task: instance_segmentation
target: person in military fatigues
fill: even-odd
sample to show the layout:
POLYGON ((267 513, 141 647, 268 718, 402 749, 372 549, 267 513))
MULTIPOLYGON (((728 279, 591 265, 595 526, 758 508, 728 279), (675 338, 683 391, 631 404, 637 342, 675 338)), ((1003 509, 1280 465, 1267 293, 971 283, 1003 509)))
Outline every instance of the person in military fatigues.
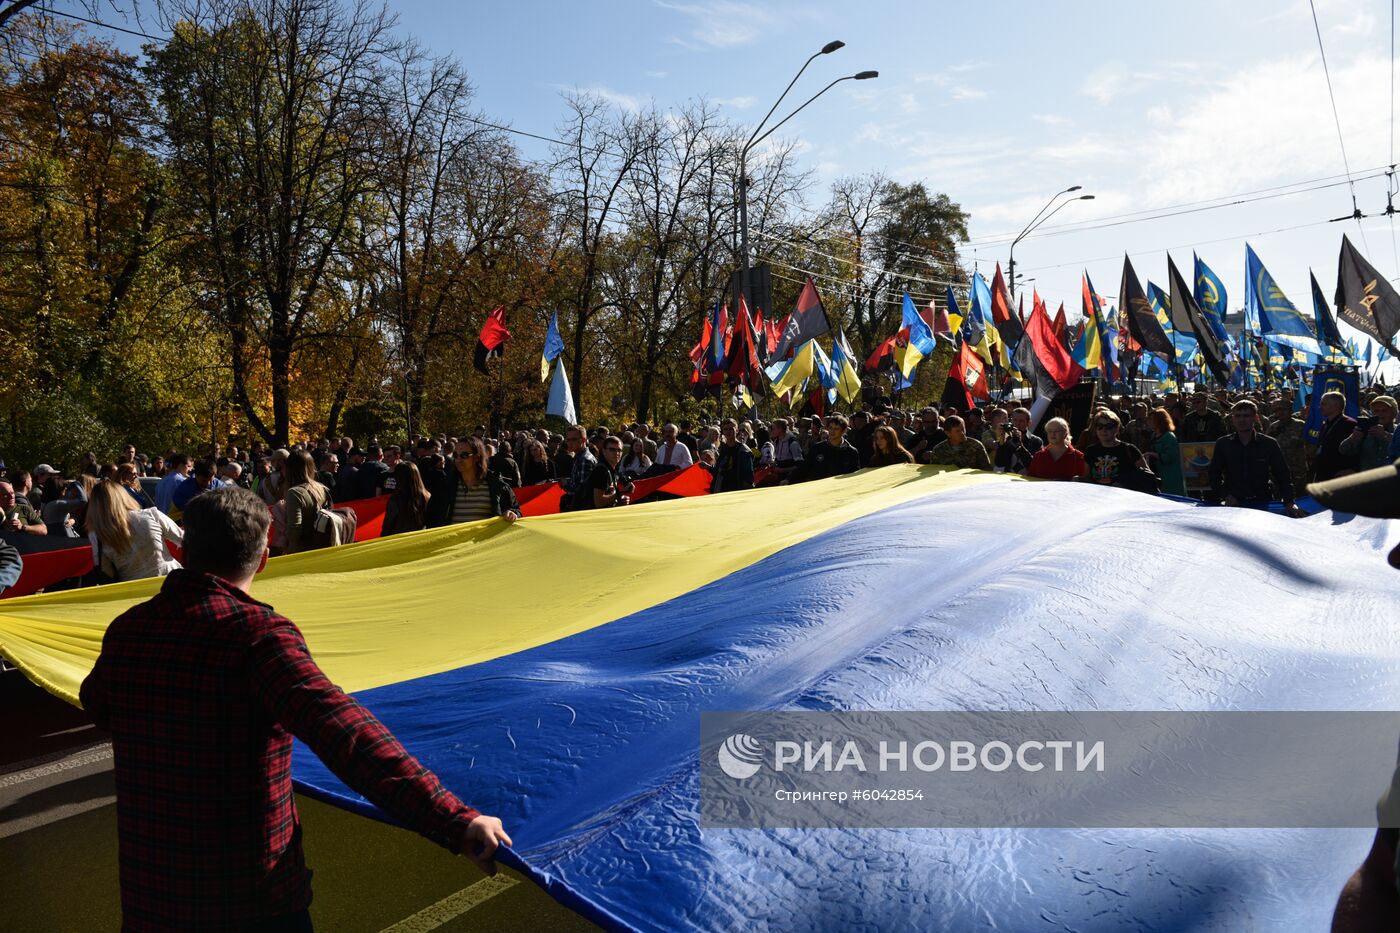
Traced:
POLYGON ((991 471, 992 464, 985 447, 978 439, 966 437, 965 422, 959 416, 953 416, 944 420, 942 427, 948 438, 933 447, 930 453, 928 462, 955 467, 991 471))
POLYGON ((1305 420, 1295 417, 1287 400, 1278 399, 1271 404, 1273 419, 1265 433, 1277 441, 1284 455, 1294 487, 1295 495, 1303 496, 1311 473, 1311 447, 1304 439, 1305 420))

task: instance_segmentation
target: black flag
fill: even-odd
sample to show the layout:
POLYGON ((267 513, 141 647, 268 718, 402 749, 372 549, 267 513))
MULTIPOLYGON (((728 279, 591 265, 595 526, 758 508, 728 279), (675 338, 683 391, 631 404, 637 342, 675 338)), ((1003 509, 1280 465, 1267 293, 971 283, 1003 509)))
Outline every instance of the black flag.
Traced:
POLYGON ((1344 234, 1339 260, 1338 281, 1335 299, 1339 318, 1384 344, 1391 353, 1400 356, 1394 342, 1395 335, 1400 326, 1400 297, 1391 285, 1359 252, 1344 234))
POLYGON ((1125 254, 1119 301, 1124 310, 1129 331, 1134 340, 1145 350, 1163 355, 1166 359, 1171 360, 1175 358, 1175 348, 1156 317, 1144 292, 1127 255, 1125 254))
POLYGON ((1230 371, 1225 350, 1195 301, 1193 292, 1186 284, 1170 255, 1168 259, 1171 297, 1171 316, 1173 327, 1179 331, 1195 333, 1199 348, 1211 371, 1222 385, 1229 382, 1230 371))
POLYGON ((1310 269, 1311 288, 1316 322, 1316 329, 1320 341, 1336 350, 1345 351, 1346 347, 1330 307, 1320 286, 1310 269))

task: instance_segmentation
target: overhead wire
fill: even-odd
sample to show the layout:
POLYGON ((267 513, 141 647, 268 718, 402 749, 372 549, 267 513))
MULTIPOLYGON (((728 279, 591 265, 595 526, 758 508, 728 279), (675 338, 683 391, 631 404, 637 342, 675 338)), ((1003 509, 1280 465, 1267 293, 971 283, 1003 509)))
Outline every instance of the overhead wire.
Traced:
MULTIPOLYGON (((1337 106, 1319 23, 1314 0, 1309 0, 1309 4, 1331 104, 1345 171, 1350 179, 1351 173, 1340 121, 1339 110, 1337 106)), ((1357 201, 1354 182, 1351 186, 1353 206, 1353 218, 1357 221, 1366 251, 1370 252, 1363 226, 1360 222, 1362 216, 1357 201)))

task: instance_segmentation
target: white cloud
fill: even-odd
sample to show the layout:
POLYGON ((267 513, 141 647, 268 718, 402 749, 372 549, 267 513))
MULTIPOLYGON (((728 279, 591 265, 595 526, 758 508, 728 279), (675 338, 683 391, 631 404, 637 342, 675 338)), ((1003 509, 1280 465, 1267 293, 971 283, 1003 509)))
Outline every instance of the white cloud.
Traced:
MULTIPOLYGON (((1326 81, 1317 55, 1304 55, 1272 60, 1234 71, 1217 90, 1160 110, 1160 123, 1148 138, 1146 171, 1148 201, 1159 203, 1211 197, 1260 187, 1270 181, 1329 176, 1343 171, 1326 81)), ((1355 171, 1388 162, 1388 123, 1379 116, 1389 113, 1389 59, 1366 53, 1339 61, 1331 72, 1351 166, 1355 171)))
POLYGON ((668 76, 668 72, 663 70, 650 70, 645 72, 645 75, 650 78, 657 79, 664 79, 668 76))
POLYGON ((955 100, 976 100, 985 98, 989 95, 987 91, 963 85, 956 85, 950 92, 951 98, 955 100))
POLYGON ((905 114, 913 114, 918 112, 920 108, 916 96, 910 93, 904 93, 899 95, 898 104, 900 111, 905 114))
POLYGON ((756 102, 756 98, 747 94, 728 98, 715 98, 713 102, 720 107, 733 110, 741 110, 748 109, 754 106, 756 102))
POLYGON ((670 0, 654 0, 657 6, 683 14, 691 21, 691 31, 687 37, 671 37, 671 42, 693 50, 728 48, 750 44, 779 24, 776 14, 757 5, 733 0, 699 0, 695 2, 674 2, 670 0))
POLYGON ((555 84, 556 89, 594 96, 630 113, 637 113, 642 108, 642 99, 636 96, 616 91, 604 85, 598 84, 586 86, 570 86, 555 84))
POLYGON ((1036 151, 1036 155, 1042 158, 1072 162, 1082 162, 1092 160, 1106 160, 1125 157, 1128 153, 1122 142, 1111 140, 1101 136, 1091 135, 1066 142, 1039 147, 1036 151))
POLYGON ((1055 114, 1038 114, 1033 116, 1033 119, 1040 124, 1048 126, 1067 126, 1072 125, 1073 121, 1067 117, 1055 114))
POLYGON ((1081 86, 1081 92, 1102 104, 1108 104, 1126 90, 1128 75, 1126 67, 1120 62, 1105 62, 1089 73, 1085 78, 1081 86))
POLYGON ((1122 61, 1107 61, 1097 67, 1084 78, 1080 88, 1081 93, 1104 105, 1120 98, 1168 83, 1177 83, 1191 85, 1208 85, 1217 80, 1220 69, 1208 67, 1198 62, 1186 61, 1176 61, 1168 63, 1154 70, 1130 70, 1122 61))

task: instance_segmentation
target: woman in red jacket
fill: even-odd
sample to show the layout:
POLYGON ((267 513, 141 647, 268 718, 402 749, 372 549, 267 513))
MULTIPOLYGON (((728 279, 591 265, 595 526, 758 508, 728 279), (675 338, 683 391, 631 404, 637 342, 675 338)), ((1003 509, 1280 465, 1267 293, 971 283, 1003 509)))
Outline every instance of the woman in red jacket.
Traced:
POLYGON ((1063 418, 1054 418, 1046 423, 1045 430, 1048 443, 1033 455, 1026 475, 1036 478, 1071 481, 1083 480, 1088 476, 1088 465, 1082 452, 1069 443, 1069 426, 1063 418))

